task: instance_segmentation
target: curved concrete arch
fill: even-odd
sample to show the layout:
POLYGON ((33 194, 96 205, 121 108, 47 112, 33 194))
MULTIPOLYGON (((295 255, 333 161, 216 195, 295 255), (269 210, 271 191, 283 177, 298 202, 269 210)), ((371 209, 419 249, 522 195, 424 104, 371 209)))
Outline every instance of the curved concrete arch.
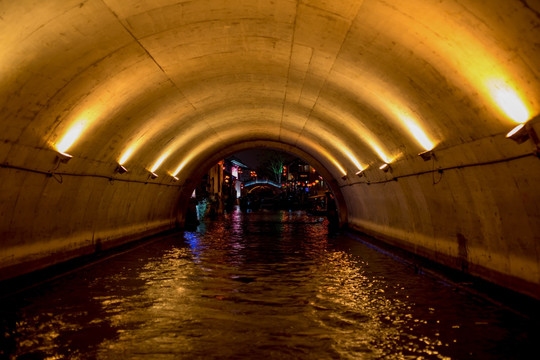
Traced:
MULTIPOLYGON (((468 4, 450 1, 442 3, 437 8, 426 8, 423 0, 409 2, 398 8, 383 2, 367 2, 361 30, 368 36, 373 36, 373 31, 383 35, 375 45, 380 52, 386 44, 400 45, 402 51, 409 51, 411 56, 400 57, 407 67, 411 57, 417 57, 428 63, 441 74, 446 82, 450 82, 466 96, 477 102, 477 107, 489 106, 492 113, 505 116, 494 102, 486 83, 491 78, 506 83, 518 91, 532 114, 539 111, 537 100, 533 94, 538 92, 537 84, 526 80, 532 75, 538 78, 538 70, 530 66, 530 61, 513 57, 512 44, 523 43, 513 28, 528 27, 520 21, 534 21, 537 16, 534 11, 525 12, 509 16, 509 9, 515 9, 514 4, 499 4, 494 8, 485 2, 478 1, 468 4), (381 31, 380 15, 391 13, 396 22, 381 31), (512 36, 500 33, 497 19, 505 19, 512 36), (410 29, 404 35, 402 29, 410 29), (515 22, 513 26, 508 26, 511 21, 515 22)), ((360 40, 359 44, 367 43, 360 40)))
MULTIPOLYGON (((326 134, 322 131, 328 131, 319 126, 305 131, 302 138, 298 137, 302 129, 292 122, 293 128, 280 127, 280 119, 281 109, 276 107, 261 106, 256 109, 242 109, 243 103, 233 103, 226 107, 220 107, 201 115, 183 121, 181 131, 177 131, 167 135, 168 141, 161 141, 167 143, 167 147, 160 149, 155 144, 145 145, 146 148, 151 147, 159 151, 147 155, 149 168, 157 160, 166 154, 166 159, 160 167, 167 167, 167 171, 172 172, 183 160, 177 160, 177 153, 188 157, 192 152, 197 152, 196 148, 204 148, 213 143, 221 144, 227 143, 230 136, 234 137, 239 133, 248 139, 254 136, 277 140, 280 134, 283 142, 303 144, 307 141, 318 142, 320 146, 336 156, 343 153, 346 144, 335 135, 330 133, 326 134), (295 138, 291 140, 284 139, 286 130, 295 138), (203 141, 208 145, 200 145, 203 141), (174 136, 175 132, 181 135, 174 136), (317 135, 317 131, 322 132, 317 135)), ((350 158, 345 161, 350 162, 350 158)))
MULTIPOLYGON (((298 148, 307 153, 316 154, 319 159, 318 162, 322 163, 330 172, 333 178, 339 178, 346 174, 347 172, 343 165, 336 160, 337 156, 330 153, 322 145, 303 137, 302 141, 296 142, 296 133, 293 132, 288 136, 281 136, 286 139, 278 141, 277 138, 268 137, 266 132, 261 130, 257 131, 251 131, 246 136, 246 131, 241 128, 227 128, 225 125, 223 131, 225 136, 220 141, 216 141, 212 138, 205 139, 196 145, 190 145, 186 150, 185 154, 181 151, 176 151, 184 154, 180 161, 173 166, 169 168, 168 173, 184 179, 183 173, 187 171, 189 173, 192 168, 199 168, 199 162, 207 157, 211 157, 223 147, 231 146, 237 143, 243 143, 248 141, 261 140, 272 141, 281 143, 298 148)), ((336 151, 340 150, 336 148, 336 151)))

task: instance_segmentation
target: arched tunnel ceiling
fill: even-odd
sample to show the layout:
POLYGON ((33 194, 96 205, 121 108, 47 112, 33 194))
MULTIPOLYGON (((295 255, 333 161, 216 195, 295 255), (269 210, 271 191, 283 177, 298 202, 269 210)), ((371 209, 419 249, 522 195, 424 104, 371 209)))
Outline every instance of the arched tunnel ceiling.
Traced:
POLYGON ((164 0, 100 0, 74 1, 0 0, 0 12, 2 141, 6 155, 13 146, 46 148, 105 163, 122 163, 129 169, 144 169, 183 176, 182 170, 192 168, 224 147, 251 141, 281 142, 313 155, 337 177, 373 165, 411 158, 423 150, 447 148, 506 132, 516 123, 523 123, 540 111, 540 43, 540 4, 536 1, 462 1, 304 0, 218 0, 196 1, 164 0), (506 106, 516 97, 518 103, 506 106))

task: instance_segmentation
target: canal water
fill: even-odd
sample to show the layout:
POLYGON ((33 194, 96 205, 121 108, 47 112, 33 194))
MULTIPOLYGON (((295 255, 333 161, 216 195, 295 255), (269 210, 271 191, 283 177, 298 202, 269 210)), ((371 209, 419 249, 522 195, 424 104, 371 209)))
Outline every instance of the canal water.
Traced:
POLYGON ((108 256, 62 276, 1 299, 0 358, 11 359, 530 359, 538 348, 538 329, 530 317, 462 290, 454 283, 416 271, 412 266, 378 251, 346 234, 329 234, 325 218, 309 216, 302 212, 261 212, 243 213, 236 211, 217 220, 201 224, 196 231, 169 235, 151 240, 131 249, 108 256))

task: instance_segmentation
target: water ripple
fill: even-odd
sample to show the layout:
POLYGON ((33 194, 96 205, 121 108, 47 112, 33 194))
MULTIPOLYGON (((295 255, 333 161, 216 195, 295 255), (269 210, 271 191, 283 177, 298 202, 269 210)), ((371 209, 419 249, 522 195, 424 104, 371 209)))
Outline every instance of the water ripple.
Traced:
POLYGON ((419 276, 401 264, 343 235, 333 237, 328 234, 326 220, 300 212, 260 213, 243 214, 236 212, 217 221, 204 224, 195 232, 186 232, 133 250, 12 298, 3 305, 3 337, 0 357, 43 359, 67 358, 80 359, 249 359, 262 357, 280 359, 407 359, 518 358, 527 351, 529 335, 523 327, 523 319, 514 318, 502 310, 454 292, 447 286, 419 276))

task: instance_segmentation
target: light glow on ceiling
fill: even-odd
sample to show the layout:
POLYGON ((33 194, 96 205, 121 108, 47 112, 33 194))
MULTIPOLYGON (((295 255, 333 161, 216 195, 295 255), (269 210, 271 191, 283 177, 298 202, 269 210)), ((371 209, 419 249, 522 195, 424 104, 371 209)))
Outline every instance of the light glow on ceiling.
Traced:
POLYGON ((386 163, 390 163, 395 159, 390 158, 381 148, 375 141, 370 139, 368 142, 371 148, 376 152, 380 159, 384 161, 386 163))
MULTIPOLYGON (((208 144, 215 143, 215 139, 209 138, 207 140, 196 147, 191 149, 186 149, 187 155, 173 172, 170 172, 170 175, 174 177, 178 177, 178 174, 196 157, 209 148, 208 144)), ((324 149, 322 147, 316 152, 324 158, 331 162, 341 173, 342 175, 346 175, 348 173, 346 171, 340 163, 324 149)))
POLYGON ((130 147, 122 154, 122 155, 118 161, 119 165, 124 165, 127 161, 133 154, 135 151, 137 147, 135 145, 130 147))
POLYGON ((499 108, 511 119, 518 124, 525 123, 530 117, 530 112, 524 102, 515 90, 506 82, 499 79, 490 79, 485 82, 491 96, 499 108))
POLYGON ((190 159, 186 159, 177 167, 175 171, 171 173, 171 175, 177 177, 179 172, 183 169, 189 160, 190 159))
POLYGON ((347 149, 343 148, 342 150, 347 156, 354 164, 356 166, 357 170, 361 171, 365 169, 364 168, 360 163, 356 157, 347 149))
MULTIPOLYGON (((371 107, 395 125, 410 134, 420 146, 427 150, 433 149, 436 146, 419 124, 415 117, 411 115, 415 113, 414 109, 406 100, 396 87, 386 82, 382 79, 372 74, 363 74, 364 78, 361 86, 351 83, 348 85, 362 102, 368 103, 371 107)), ((395 154, 389 155, 384 149, 378 137, 364 124, 360 118, 354 118, 349 122, 353 128, 356 135, 368 144, 381 160, 389 164, 401 155, 395 154)), ((343 81, 350 81, 350 79, 339 79, 343 81)), ((385 143, 387 146, 392 144, 385 143)))
POLYGON ((154 173, 162 164, 169 156, 170 154, 169 152, 165 152, 154 164, 150 170, 150 172, 154 173))
POLYGON ((435 147, 433 143, 422 129, 413 118, 401 112, 398 116, 410 133, 422 147, 426 150, 431 150, 435 147))
POLYGON ((64 153, 77 141, 88 126, 89 120, 85 118, 78 121, 73 124, 55 146, 55 147, 60 153, 64 153))
MULTIPOLYGON (((178 105, 165 107, 164 108, 163 112, 159 118, 152 118, 152 120, 145 123, 141 128, 137 129, 135 134, 129 139, 131 139, 117 162, 121 165, 125 163, 132 157, 132 155, 156 138, 160 133, 168 130, 173 125, 178 123, 177 121, 178 105)), ((169 148, 165 151, 172 153, 174 149, 169 148)))
MULTIPOLYGON (((351 162, 355 165, 358 170, 363 170, 364 168, 359 161, 353 154, 349 148, 343 144, 343 141, 330 132, 325 132, 323 136, 330 143, 335 145, 335 149, 348 157, 351 162)), ((345 176, 346 172, 340 164, 334 161, 336 159, 328 154, 329 159, 334 159, 334 160, 331 160, 341 172, 342 172, 345 176)))
POLYGON ((178 173, 197 155, 204 149, 206 148, 206 146, 204 142, 203 144, 194 149, 190 150, 188 155, 180 164, 175 170, 175 171, 170 174, 173 176, 178 176, 178 173))
POLYGON ((342 174, 342 175, 346 176, 347 174, 346 170, 341 166, 341 165, 334 157, 327 153, 322 154, 331 161, 342 174))
POLYGON ((531 81, 519 75, 518 66, 520 59, 508 59, 509 49, 505 49, 497 45, 496 40, 487 30, 474 25, 476 21, 472 12, 465 17, 446 18, 442 21, 433 21, 433 13, 419 14, 415 21, 425 24, 428 31, 421 31, 411 40, 411 44, 421 42, 430 46, 415 47, 415 50, 442 74, 446 74, 445 78, 451 81, 455 87, 475 90, 471 95, 491 104, 494 111, 500 112, 517 124, 526 122, 534 111, 523 94, 530 88, 531 81), (465 21, 468 15, 469 19, 465 21))

